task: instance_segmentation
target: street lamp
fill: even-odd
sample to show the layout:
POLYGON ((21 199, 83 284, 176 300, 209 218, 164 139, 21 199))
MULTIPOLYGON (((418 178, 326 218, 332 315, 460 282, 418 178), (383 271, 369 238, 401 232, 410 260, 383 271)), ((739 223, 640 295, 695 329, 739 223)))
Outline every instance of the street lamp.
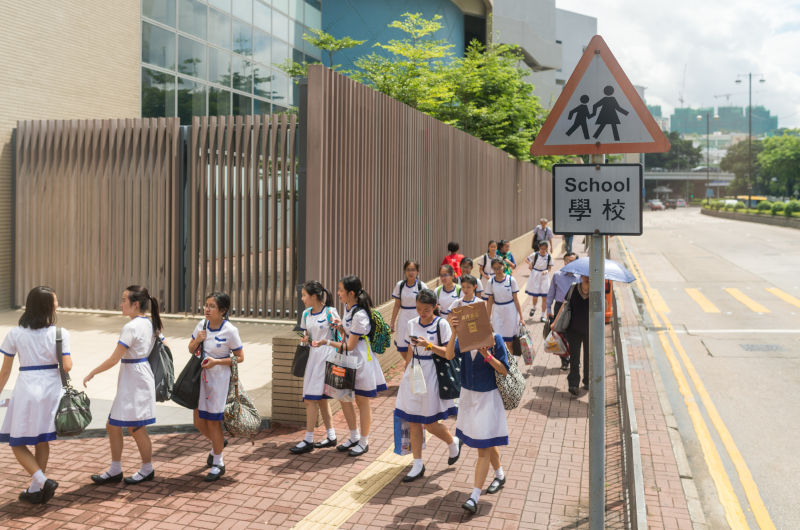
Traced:
MULTIPOLYGON (((735 83, 739 84, 742 82, 742 78, 747 77, 749 86, 748 93, 748 201, 747 208, 751 208, 752 194, 752 77, 755 75, 751 72, 746 74, 738 74, 735 83)), ((765 80, 762 74, 754 74, 760 76, 759 82, 764 84, 765 80)))
MULTIPOLYGON (((709 185, 710 175, 710 116, 711 112, 705 112, 705 117, 707 128, 707 132, 706 136, 707 142, 706 152, 707 156, 706 169, 707 176, 706 183, 706 189, 705 193, 706 197, 706 205, 708 206, 709 201, 708 196, 709 185)), ((719 119, 719 115, 715 112, 713 116, 715 120, 719 119)), ((703 119, 703 115, 697 115, 697 120, 700 121, 703 119)))

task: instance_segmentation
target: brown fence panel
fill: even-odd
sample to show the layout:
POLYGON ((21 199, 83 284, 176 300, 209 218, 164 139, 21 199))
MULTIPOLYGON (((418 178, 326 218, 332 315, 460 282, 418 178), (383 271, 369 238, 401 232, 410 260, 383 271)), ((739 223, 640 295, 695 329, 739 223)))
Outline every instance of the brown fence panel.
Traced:
POLYGON ((481 254, 489 239, 512 239, 532 229, 540 217, 551 217, 551 174, 530 163, 518 161, 501 150, 319 65, 309 68, 307 107, 307 166, 304 279, 319 279, 328 288, 335 289, 336 281, 346 274, 359 274, 376 303, 389 299, 393 284, 402 278, 402 263, 410 258, 420 261, 423 278, 434 278, 449 241, 459 241, 462 253, 468 256, 481 254))
POLYGON ((19 121, 17 132, 15 271, 15 305, 24 305, 27 292, 36 285, 48 285, 56 289, 61 306, 97 309, 114 309, 118 308, 121 289, 133 283, 146 285, 168 311, 177 311, 180 303, 176 282, 182 249, 176 234, 180 219, 180 202, 176 197, 181 186, 177 157, 179 129, 178 119, 120 120, 19 121))

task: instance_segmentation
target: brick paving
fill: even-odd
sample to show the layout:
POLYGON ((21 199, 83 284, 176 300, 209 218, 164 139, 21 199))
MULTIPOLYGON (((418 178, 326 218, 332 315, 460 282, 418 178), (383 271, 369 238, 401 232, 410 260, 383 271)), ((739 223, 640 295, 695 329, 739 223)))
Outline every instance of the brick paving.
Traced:
MULTIPOLYGON (((47 506, 33 507, 18 502, 16 496, 30 482, 7 448, 0 450, 0 527, 19 528, 290 528, 364 469, 392 444, 392 412, 401 370, 398 366, 386 374, 391 389, 374 401, 370 453, 359 459, 328 449, 292 457, 288 449, 302 438, 302 428, 275 426, 259 435, 254 444, 235 438, 225 451, 227 474, 215 483, 203 483, 208 445, 199 434, 153 435, 156 478, 151 484, 135 486, 89 484, 89 474, 102 471, 109 462, 107 439, 59 440, 51 445, 50 476, 61 483, 56 496, 47 506)), ((425 454, 426 478, 411 484, 400 483, 404 470, 345 522, 342 528, 507 528, 538 529, 588 528, 588 393, 574 399, 567 391, 566 375, 557 357, 539 352, 530 370, 520 363, 528 382, 521 406, 508 414, 510 445, 499 450, 508 481, 498 495, 482 495, 477 515, 469 516, 459 507, 471 490, 476 451, 466 448, 455 466, 446 466, 446 447, 438 439, 430 438, 425 454)), ((644 451, 659 458, 646 458, 645 475, 650 513, 658 513, 664 528, 683 528, 684 517, 669 518, 682 504, 678 468, 667 460, 672 453, 657 396, 648 385, 643 371, 635 383, 642 392, 636 399, 644 451)), ((607 528, 622 528, 626 526, 614 355, 607 355, 607 528)), ((138 457, 133 440, 126 436, 123 466, 127 476, 138 468, 138 457)), ((341 412, 333 417, 340 440, 348 433, 341 412)), ((541 324, 530 324, 533 338, 541 345, 541 324)), ((454 432, 454 419, 445 423, 454 432)))

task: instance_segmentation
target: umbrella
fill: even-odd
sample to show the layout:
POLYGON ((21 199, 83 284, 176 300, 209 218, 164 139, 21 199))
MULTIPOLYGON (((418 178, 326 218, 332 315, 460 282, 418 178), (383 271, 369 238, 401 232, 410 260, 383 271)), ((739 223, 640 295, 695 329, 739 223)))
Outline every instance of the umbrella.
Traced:
MULTIPOLYGON (((605 259, 605 272, 604 279, 608 280, 617 281, 628 283, 635 281, 634 275, 621 264, 613 260, 605 259)), ((576 260, 563 267, 561 270, 565 272, 577 274, 590 277, 590 260, 587 256, 576 260)))

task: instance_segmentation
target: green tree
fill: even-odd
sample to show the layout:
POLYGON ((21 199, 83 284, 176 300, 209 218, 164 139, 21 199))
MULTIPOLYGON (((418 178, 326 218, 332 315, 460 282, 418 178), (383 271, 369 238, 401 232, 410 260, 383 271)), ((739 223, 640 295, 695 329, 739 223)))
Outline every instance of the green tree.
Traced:
MULTIPOLYGON (((310 29, 311 35, 304 33, 302 38, 317 48, 327 52, 331 70, 336 70, 342 66, 333 63, 333 58, 335 53, 344 49, 349 49, 363 44, 365 40, 356 40, 346 36, 340 39, 336 39, 331 35, 323 31, 316 29, 310 29)), ((285 72, 297 82, 300 78, 307 77, 308 71, 309 64, 321 64, 317 61, 309 63, 304 60, 299 63, 288 58, 285 62, 277 66, 285 72)))
POLYGON ((798 184, 800 184, 800 137, 792 134, 783 135, 766 138, 763 142, 763 150, 757 155, 757 160, 761 167, 765 178, 774 183, 781 193, 790 196, 796 196, 798 192, 798 184))
MULTIPOLYGON (((734 174, 734 180, 728 187, 728 192, 735 194, 748 192, 748 178, 750 165, 748 161, 748 141, 741 141, 729 147, 725 156, 720 163, 720 168, 724 171, 730 172, 734 174)), ((758 157, 759 153, 763 150, 763 145, 760 140, 752 139, 752 177, 753 191, 757 193, 770 193, 770 188, 769 183, 764 181, 758 157)))
POLYGON ((659 167, 670 170, 687 170, 698 165, 702 158, 700 146, 694 147, 691 141, 683 139, 677 131, 673 131, 669 133, 664 132, 670 141, 671 146, 670 151, 663 153, 649 153, 645 154, 645 167, 659 167))

